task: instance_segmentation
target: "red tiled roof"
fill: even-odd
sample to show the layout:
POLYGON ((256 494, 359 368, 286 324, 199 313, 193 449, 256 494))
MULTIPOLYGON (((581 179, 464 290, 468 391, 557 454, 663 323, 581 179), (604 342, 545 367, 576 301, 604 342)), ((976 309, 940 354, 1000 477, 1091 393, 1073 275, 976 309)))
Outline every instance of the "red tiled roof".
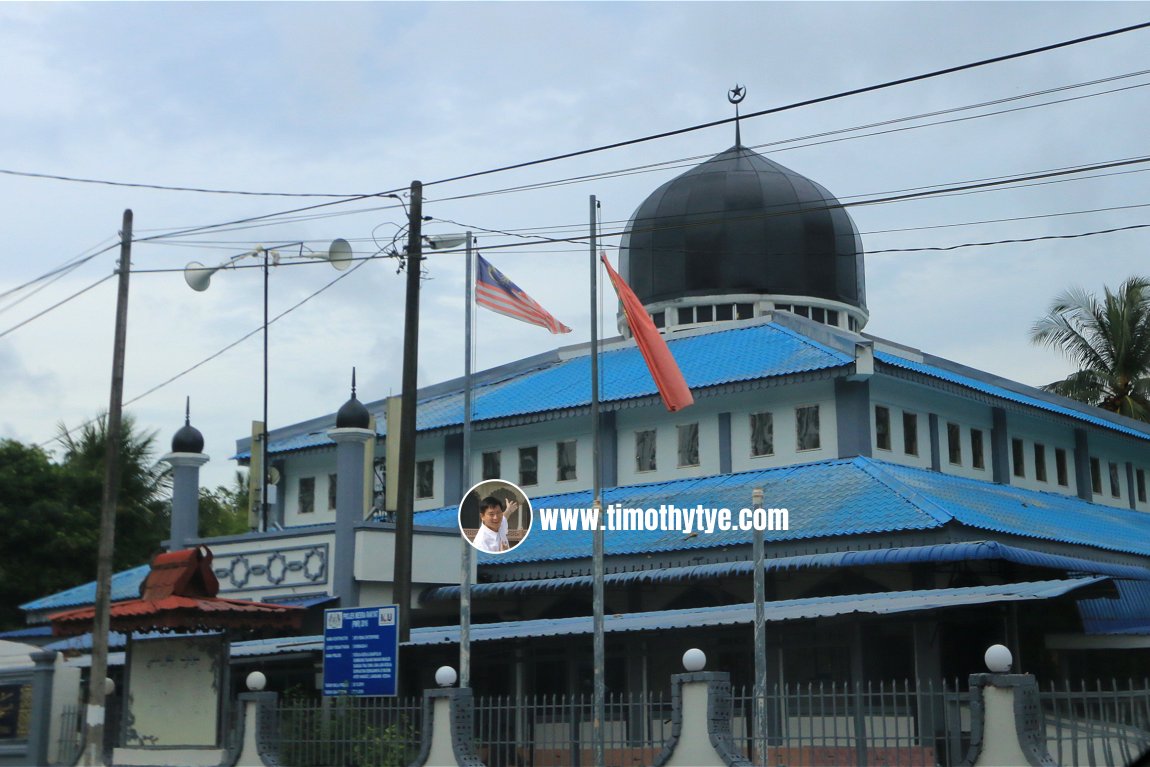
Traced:
MULTIPOLYGON (((212 553, 206 546, 159 554, 152 560, 151 571, 141 587, 142 598, 114 603, 110 608, 110 629, 121 632, 165 630, 190 631, 225 629, 284 629, 299 628, 304 610, 300 608, 217 597, 219 584, 211 569, 212 553)), ((90 630, 95 616, 95 607, 89 607, 53 615, 50 619, 55 636, 66 636, 80 634, 90 630)))

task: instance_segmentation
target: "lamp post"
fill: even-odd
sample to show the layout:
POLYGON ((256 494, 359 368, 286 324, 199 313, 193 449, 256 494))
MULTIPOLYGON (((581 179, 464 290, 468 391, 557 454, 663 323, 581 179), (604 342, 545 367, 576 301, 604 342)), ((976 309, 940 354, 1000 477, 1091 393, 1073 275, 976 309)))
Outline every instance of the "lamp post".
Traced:
MULTIPOLYGON (((399 439, 399 454, 397 471, 395 548, 393 578, 393 600, 399 607, 398 642, 409 641, 413 536, 415 460, 419 315, 422 263, 422 243, 422 183, 416 180, 411 183, 408 213, 408 239, 405 251, 406 286, 399 439)), ((432 249, 454 247, 465 242, 465 235, 428 239, 432 249)))
MULTIPOLYGON (((307 258, 326 260, 336 269, 342 271, 351 266, 352 250, 347 240, 335 239, 324 254, 304 253, 304 244, 300 242, 288 243, 266 248, 261 245, 250 251, 231 258, 215 267, 206 267, 198 262, 189 262, 184 271, 185 279, 190 288, 199 292, 206 291, 215 272, 225 268, 236 268, 237 263, 247 258, 258 258, 262 260, 263 289, 263 311, 262 334, 263 345, 262 364, 263 377, 262 388, 262 420, 260 430, 259 486, 257 527, 261 532, 269 528, 267 493, 269 472, 268 459, 268 379, 269 276, 270 266, 280 264, 281 258, 277 248, 299 247, 298 260, 307 258)), ((252 458, 254 463, 255 450, 253 445, 252 458)))

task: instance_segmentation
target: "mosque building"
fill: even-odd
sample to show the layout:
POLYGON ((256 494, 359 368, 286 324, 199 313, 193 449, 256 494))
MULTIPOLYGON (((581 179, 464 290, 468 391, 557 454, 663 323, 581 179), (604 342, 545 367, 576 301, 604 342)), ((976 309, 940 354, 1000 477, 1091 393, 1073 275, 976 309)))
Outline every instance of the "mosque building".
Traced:
MULTIPOLYGON (((656 189, 636 209, 620 245, 619 271, 660 328, 696 400, 692 407, 668 413, 622 317, 619 337, 600 344, 599 433, 603 505, 642 510, 749 509, 758 489, 778 524, 765 533, 769 674, 776 681, 964 678, 981 667, 982 651, 996 641, 1010 646, 1022 670, 1049 676, 1122 674, 1145 667, 1150 639, 1150 426, 868 335, 863 245, 849 213, 826 188, 737 143, 656 189)), ((459 506, 467 490, 464 477, 511 480, 531 499, 510 525, 531 530, 510 552, 475 555, 471 591, 472 686, 479 694, 572 692, 590 689, 592 654, 592 533, 582 529, 543 529, 546 513, 592 507, 591 348, 582 343, 474 374, 470 455, 463 454, 463 381, 448 381, 419 390, 411 639, 401 650, 401 684, 409 693, 430 686, 435 667, 458 660, 461 584, 459 506)), ((318 616, 324 607, 391 604, 395 525, 381 491, 391 433, 384 400, 359 404, 270 433, 268 452, 278 480, 269 530, 208 541, 197 536, 194 503, 174 507, 171 549, 203 543, 212 549, 221 596, 311 607, 302 636, 235 644, 232 664, 259 664, 272 677, 311 683, 323 651, 318 616), (355 451, 345 446, 351 432, 364 435, 355 451)), ((666 684, 685 648, 699 647, 739 685, 752 682, 752 532, 655 527, 605 532, 606 681, 609 689, 639 691, 666 684)), ((92 600, 91 585, 24 604, 31 625, 92 600)), ((202 445, 184 427, 169 456, 193 481, 202 445)), ((114 594, 134 595, 147 567, 117 574, 114 594)), ((241 463, 251 456, 251 439, 236 443, 241 463)))

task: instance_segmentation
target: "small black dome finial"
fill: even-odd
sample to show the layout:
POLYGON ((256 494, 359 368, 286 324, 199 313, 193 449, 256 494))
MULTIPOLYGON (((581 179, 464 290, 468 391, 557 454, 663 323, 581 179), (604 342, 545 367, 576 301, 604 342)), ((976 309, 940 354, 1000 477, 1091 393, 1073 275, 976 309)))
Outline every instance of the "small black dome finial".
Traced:
POLYGON ((746 87, 736 83, 736 86, 728 92, 728 101, 735 106, 736 115, 735 116, 736 137, 735 146, 741 146, 741 137, 739 115, 739 103, 745 98, 746 92, 746 87))
POLYGON ((185 413, 185 424, 174 434, 172 442, 172 453, 202 453, 204 446, 204 439, 200 431, 190 424, 190 395, 186 398, 185 413))
POLYGON ((370 428, 370 414, 366 407, 358 401, 356 393, 356 370, 353 366, 352 375, 351 397, 338 411, 336 417, 336 428, 370 428))

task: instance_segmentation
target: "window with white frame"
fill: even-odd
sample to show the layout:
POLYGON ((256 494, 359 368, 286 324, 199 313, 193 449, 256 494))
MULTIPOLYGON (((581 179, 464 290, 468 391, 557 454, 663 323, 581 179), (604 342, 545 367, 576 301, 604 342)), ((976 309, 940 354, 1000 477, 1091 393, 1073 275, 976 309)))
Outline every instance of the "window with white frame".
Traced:
POLYGON ((522 486, 538 485, 538 446, 530 446, 519 448, 519 484, 522 486))
POLYGON ((889 408, 877 404, 874 409, 875 421, 875 433, 876 447, 881 450, 891 451, 891 443, 891 425, 890 412, 889 408))
POLYGON ((774 455, 773 441, 773 415, 769 411, 750 414, 750 432, 751 454, 753 457, 774 455))
POLYGON ((678 467, 699 466, 699 442, 698 423, 678 425, 677 429, 678 435, 678 467))
POLYGON ((314 512, 315 488, 315 477, 302 477, 299 479, 298 492, 298 503, 297 508, 299 514, 309 514, 314 512))
POLYGON ((972 467, 980 470, 985 469, 984 435, 982 430, 972 428, 970 431, 971 447, 972 467))
POLYGON ((416 497, 420 499, 432 498, 434 495, 434 459, 419 461, 416 464, 416 497))
POLYGON ((635 432, 635 464, 637 472, 656 471, 657 465, 656 430, 643 430, 635 432))
POLYGON ((1035 474, 1035 479, 1041 482, 1047 482, 1046 458, 1045 447, 1042 443, 1035 443, 1033 447, 1033 451, 1035 474))
POLYGON ((501 478, 501 451, 497 450, 495 451, 487 451, 482 454, 482 479, 486 480, 491 479, 497 479, 501 478))
POLYGON ((947 422, 948 459, 950 464, 957 465, 962 465, 961 428, 957 423, 947 422))
POLYGON ((819 449, 821 446, 819 405, 796 407, 796 448, 800 451, 819 449))
POLYGON ((577 444, 576 440, 564 440, 556 443, 556 455, 557 459, 556 476, 557 482, 577 479, 576 450, 577 444))
POLYGON ((338 474, 334 473, 330 473, 328 476, 328 510, 335 510, 337 507, 338 483, 338 474))
POLYGON ((1061 486, 1068 486, 1068 477, 1067 454, 1065 450, 1061 448, 1055 448, 1056 481, 1061 486))
POLYGON ((903 412, 903 444, 904 453, 914 456, 918 456, 917 417, 915 413, 903 412))

